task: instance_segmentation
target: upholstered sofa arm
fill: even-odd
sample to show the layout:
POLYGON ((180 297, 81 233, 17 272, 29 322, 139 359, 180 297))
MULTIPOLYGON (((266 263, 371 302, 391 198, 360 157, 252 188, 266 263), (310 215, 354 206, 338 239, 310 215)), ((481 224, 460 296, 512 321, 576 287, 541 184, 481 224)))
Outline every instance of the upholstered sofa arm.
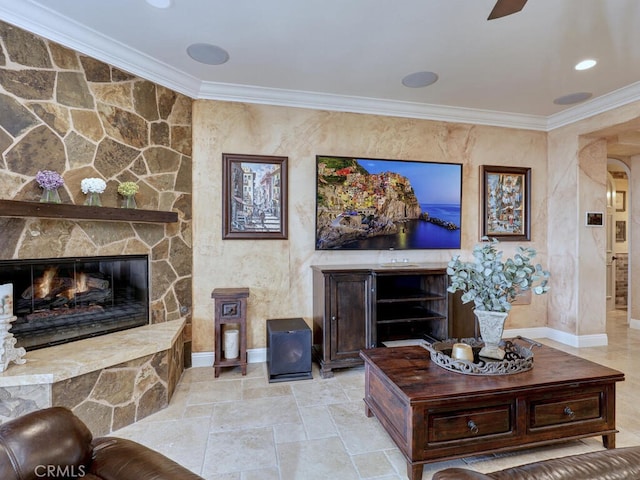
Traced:
POLYGON ((477 472, 461 468, 450 468, 437 472, 432 478, 432 480, 489 480, 493 479, 493 477, 477 472))
POLYGON ((624 480, 640 478, 640 446, 592 452, 532 463, 486 474, 481 474, 464 469, 454 468, 446 469, 436 473, 431 479, 435 480, 544 480, 601 480, 605 478, 609 480, 624 480))
POLYGON ((81 476, 87 472, 91 457, 91 446, 92 434, 83 422, 70 411, 61 407, 55 407, 33 412, 0 425, 0 480, 42 480, 42 478, 81 476))
POLYGON ((94 439, 93 461, 90 468, 91 473, 105 480, 203 480, 202 478, 161 454, 147 447, 127 439, 111 437, 101 437, 94 439))
POLYGON ((112 437, 104 437, 93 439, 90 430, 80 419, 68 409, 61 407, 52 407, 27 414, 0 425, 0 480, 36 480, 60 478, 81 478, 85 480, 204 480, 195 474, 154 450, 130 440, 112 437))

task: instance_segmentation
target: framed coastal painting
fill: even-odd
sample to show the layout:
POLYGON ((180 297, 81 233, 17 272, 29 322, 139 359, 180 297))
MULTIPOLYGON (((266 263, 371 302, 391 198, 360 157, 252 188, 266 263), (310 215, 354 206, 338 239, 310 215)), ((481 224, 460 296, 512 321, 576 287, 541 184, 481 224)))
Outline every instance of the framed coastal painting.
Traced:
POLYGON ((287 239, 288 218, 287 213, 287 157, 232 154, 223 154, 223 213, 223 239, 287 239))
POLYGON ((462 164, 394 159, 316 155, 316 250, 398 250, 421 249, 460 249, 461 241, 462 164))
POLYGON ((526 168, 482 165, 481 170, 482 186, 481 191, 482 229, 481 236, 495 237, 502 241, 515 241, 530 240, 530 198, 531 168, 526 168))

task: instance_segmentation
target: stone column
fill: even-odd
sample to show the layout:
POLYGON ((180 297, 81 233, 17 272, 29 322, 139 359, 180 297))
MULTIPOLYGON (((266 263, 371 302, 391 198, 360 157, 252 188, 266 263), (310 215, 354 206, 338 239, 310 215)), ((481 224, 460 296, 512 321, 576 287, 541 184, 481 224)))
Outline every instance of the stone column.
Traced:
POLYGON ((640 164, 640 155, 636 156, 632 156, 629 163, 630 169, 630 174, 628 190, 629 198, 627 199, 629 211, 628 240, 629 249, 628 253, 629 261, 632 267, 629 273, 628 286, 628 312, 629 324, 631 328, 640 329, 640 295, 634 294, 635 289, 634 285, 640 285, 640 269, 634 259, 639 257, 636 254, 639 248, 637 243, 640 239, 640 164))

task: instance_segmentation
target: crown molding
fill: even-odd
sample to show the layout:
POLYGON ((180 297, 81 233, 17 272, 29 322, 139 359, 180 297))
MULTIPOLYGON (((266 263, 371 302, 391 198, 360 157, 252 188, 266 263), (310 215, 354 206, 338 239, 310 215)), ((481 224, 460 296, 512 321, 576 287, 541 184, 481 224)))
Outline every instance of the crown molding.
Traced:
POLYGON ((468 108, 342 95, 210 82, 205 82, 171 66, 158 61, 115 40, 29 0, 0 0, 0 19, 18 27, 91 57, 195 99, 207 99, 346 112, 432 120, 544 131, 549 131, 640 99, 640 82, 596 98, 548 117, 468 108))
POLYGON ((640 81, 585 102, 548 117, 546 129, 548 131, 570 124, 625 105, 640 100, 640 81))
POLYGON ((209 82, 203 82, 198 98, 303 108, 422 119, 461 123, 465 123, 535 130, 546 130, 546 117, 485 110, 379 99, 311 92, 209 82))

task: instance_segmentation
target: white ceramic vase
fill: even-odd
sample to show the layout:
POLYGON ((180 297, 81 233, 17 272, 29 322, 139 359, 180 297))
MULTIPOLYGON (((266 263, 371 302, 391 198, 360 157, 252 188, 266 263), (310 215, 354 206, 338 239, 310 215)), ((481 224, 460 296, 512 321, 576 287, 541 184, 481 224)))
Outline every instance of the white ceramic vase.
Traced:
POLYGON ((504 328, 504 324, 509 312, 496 312, 479 310, 475 309, 474 313, 478 321, 480 331, 480 335, 484 343, 484 347, 480 350, 479 355, 483 357, 495 359, 499 360, 503 360, 505 355, 505 351, 500 345, 504 328))

